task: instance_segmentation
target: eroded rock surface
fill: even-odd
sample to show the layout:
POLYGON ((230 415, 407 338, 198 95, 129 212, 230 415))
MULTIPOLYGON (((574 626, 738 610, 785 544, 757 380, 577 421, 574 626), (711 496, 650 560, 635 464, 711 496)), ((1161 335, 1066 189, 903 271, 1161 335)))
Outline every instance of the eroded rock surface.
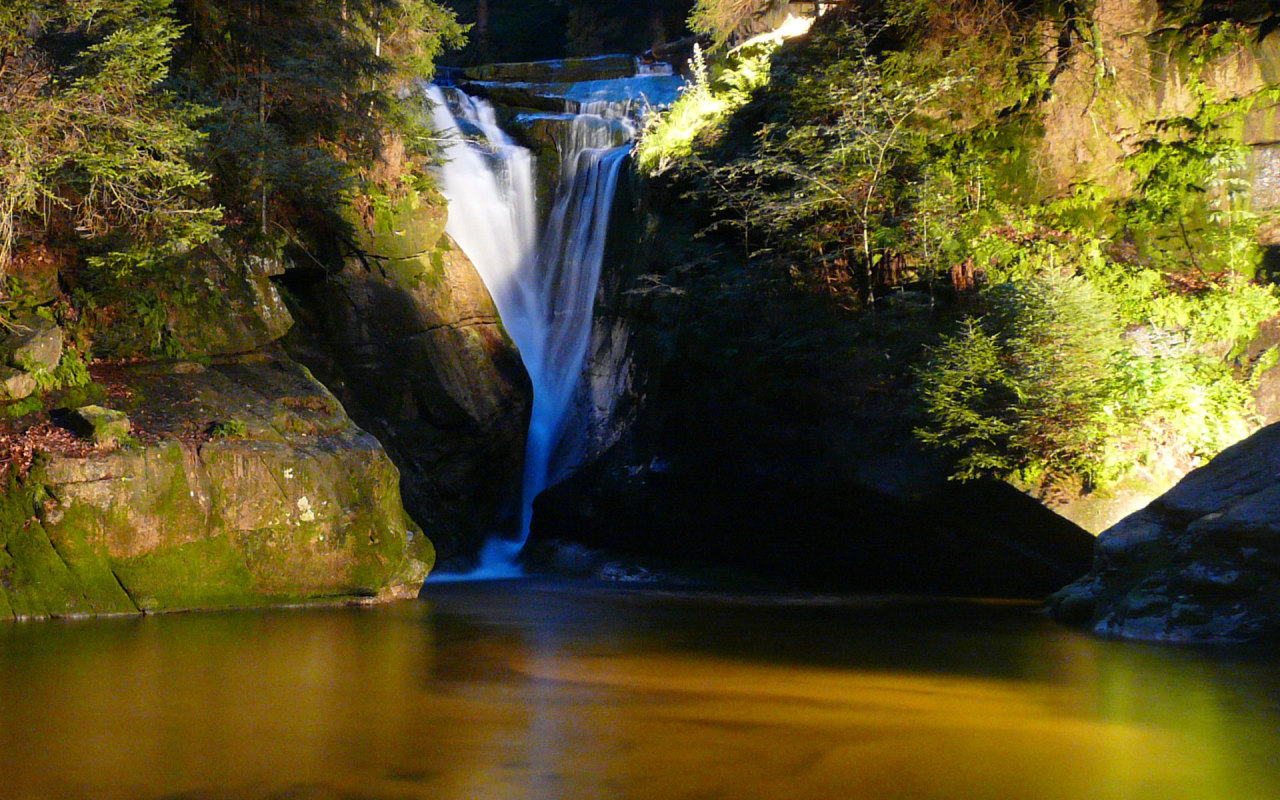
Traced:
POLYGON ((475 550, 498 529, 516 524, 525 435, 531 392, 519 355, 500 324, 498 313, 474 267, 444 232, 446 216, 442 198, 423 198, 377 211, 371 224, 361 226, 360 251, 340 274, 290 279, 290 292, 299 326, 286 342, 292 354, 313 370, 361 426, 379 438, 399 468, 406 507, 428 533, 444 558, 475 550))
POLYGON ((1084 626, 1099 634, 1134 639, 1184 642, 1239 641, 1280 636, 1280 597, 1274 590, 1280 579, 1280 424, 1274 424, 1230 448, 1204 466, 1188 474, 1171 491, 1102 534, 1097 541, 1093 572, 1054 595, 1049 604, 1056 619, 1084 626))

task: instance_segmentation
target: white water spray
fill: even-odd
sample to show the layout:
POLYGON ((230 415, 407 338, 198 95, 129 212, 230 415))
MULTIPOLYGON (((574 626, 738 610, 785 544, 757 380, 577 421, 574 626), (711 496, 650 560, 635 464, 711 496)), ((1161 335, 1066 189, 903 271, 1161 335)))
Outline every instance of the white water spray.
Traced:
POLYGON ((450 204, 447 231, 470 258, 491 293, 504 325, 519 349, 532 383, 534 396, 526 453, 519 540, 492 539, 481 552, 479 569, 468 578, 496 578, 520 575, 516 558, 527 539, 535 496, 574 467, 580 455, 562 445, 589 344, 593 306, 604 255, 610 212, 622 166, 635 128, 616 120, 590 114, 573 118, 560 142, 562 162, 560 185, 539 245, 532 156, 498 128, 493 110, 488 104, 451 89, 448 101, 440 88, 429 87, 435 127, 446 139, 442 173, 444 193, 450 204))

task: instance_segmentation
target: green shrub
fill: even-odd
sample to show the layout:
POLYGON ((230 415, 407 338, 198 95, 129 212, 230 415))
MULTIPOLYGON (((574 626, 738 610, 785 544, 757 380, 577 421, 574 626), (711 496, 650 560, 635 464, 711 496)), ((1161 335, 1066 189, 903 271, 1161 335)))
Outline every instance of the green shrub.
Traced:
POLYGON ((668 111, 650 118, 636 149, 636 166, 647 175, 661 173, 693 155, 695 142, 706 133, 722 123, 732 112, 745 105, 756 91, 769 84, 772 56, 782 38, 765 36, 750 41, 730 52, 722 65, 716 68, 714 76, 705 61, 701 50, 695 47, 693 64, 694 79, 668 111))
POLYGON ((1118 412, 1110 379, 1116 356, 1122 349, 1121 330, 1116 315, 1104 296, 1082 278, 1046 273, 1029 280, 995 286, 987 293, 991 311, 984 319, 966 321, 958 334, 943 341, 919 373, 920 393, 929 421, 918 433, 924 443, 960 452, 956 476, 965 479, 995 474, 1033 484, 1077 475, 1089 486, 1114 481, 1117 469, 1105 455, 1107 442, 1124 424, 1124 414, 1118 412))
POLYGON ((243 438, 247 436, 248 430, 247 424, 241 419, 233 418, 228 420, 218 422, 212 425, 209 432, 213 438, 222 439, 230 439, 243 438))

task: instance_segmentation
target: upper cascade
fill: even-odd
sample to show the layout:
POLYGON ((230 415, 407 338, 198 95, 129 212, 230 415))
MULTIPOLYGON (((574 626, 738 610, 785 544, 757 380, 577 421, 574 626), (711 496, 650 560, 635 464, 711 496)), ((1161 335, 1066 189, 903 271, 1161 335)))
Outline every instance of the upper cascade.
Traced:
MULTIPOLYGON (((582 458, 581 441, 569 430, 584 392, 583 370, 590 341, 594 301, 605 255, 607 234, 616 190, 643 112, 658 105, 646 92, 651 92, 663 104, 673 101, 682 79, 669 73, 637 76, 638 60, 631 59, 628 75, 561 85, 563 108, 548 116, 557 124, 558 175, 548 213, 540 233, 535 158, 502 130, 494 105, 465 91, 493 95, 493 81, 454 88, 428 87, 434 125, 444 139, 443 189, 450 207, 447 230, 476 266, 524 360, 535 393, 526 450, 520 537, 515 541, 496 539, 484 550, 476 577, 504 577, 520 573, 515 561, 530 527, 533 498, 544 489, 567 476, 582 458)), ((564 74, 563 61, 543 64, 501 65, 478 69, 476 74, 519 77, 564 74)), ((603 62, 618 69, 617 58, 603 62)))
POLYGON ((582 59, 485 65, 461 70, 450 76, 451 80, 470 94, 481 96, 511 108, 551 112, 586 113, 615 117, 642 117, 648 110, 668 107, 676 100, 686 81, 668 63, 647 61, 631 56, 614 55, 582 59))

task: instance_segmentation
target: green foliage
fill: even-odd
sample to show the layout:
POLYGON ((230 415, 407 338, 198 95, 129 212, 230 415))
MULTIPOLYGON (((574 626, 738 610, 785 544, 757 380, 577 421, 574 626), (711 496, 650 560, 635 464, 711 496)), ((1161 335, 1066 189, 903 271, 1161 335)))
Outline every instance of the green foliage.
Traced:
POLYGON ((228 420, 215 423, 210 430, 210 434, 213 438, 222 439, 237 439, 246 437, 248 432, 247 424, 242 420, 237 418, 233 418, 228 420))
MULTIPOLYGON (((773 53, 768 86, 739 107, 706 115, 712 122, 650 163, 681 174, 714 216, 704 231, 733 230, 744 258, 836 295, 873 301, 883 290, 918 281, 936 298, 960 300, 959 325, 915 369, 924 442, 955 454, 958 477, 999 476, 1031 486, 1106 487, 1158 450, 1191 459, 1208 457, 1255 425, 1250 388, 1263 365, 1239 362, 1261 322, 1280 313, 1276 290, 1251 282, 1259 256, 1238 128, 1244 112, 1273 93, 1222 102, 1198 75, 1242 43, 1241 25, 1213 24, 1188 31, 1189 81, 1198 102, 1191 114, 1151 126, 1146 142, 1125 162, 1135 191, 1123 198, 1088 184, 1063 197, 1047 198, 1037 178, 1038 103, 1049 96, 1054 74, 1044 48, 1045 16, 1030 5, 977 0, 889 0, 828 13, 802 48, 773 53)), ((1086 8, 1058 23, 1057 58, 1093 58, 1103 83, 1112 69, 1086 8)), ((703 82, 689 93, 705 104, 720 97, 703 82)))
POLYGON ((895 225, 912 193, 936 102, 967 82, 966 76, 943 75, 927 81, 905 80, 899 71, 888 71, 871 50, 869 35, 857 26, 846 25, 824 35, 838 55, 817 70, 789 74, 783 85, 770 87, 787 99, 788 119, 761 123, 748 147, 712 165, 692 156, 686 165, 698 174, 699 195, 718 216, 708 229, 731 228, 741 231, 743 248, 751 256, 771 250, 816 258, 825 271, 849 275, 858 264, 863 289, 869 297, 874 290, 873 272, 887 264, 887 257, 901 242, 903 229, 895 225))
MULTIPOLYGON (((1276 290, 1235 278, 1191 288, 1154 269, 1111 259, 1103 240, 1057 231, 1049 233, 1024 217, 999 230, 989 230, 974 242, 973 253, 988 268, 980 306, 988 311, 979 324, 970 319, 940 345, 918 372, 921 399, 928 421, 918 433, 924 443, 957 453, 957 478, 992 476, 1019 480, 1032 486, 1081 481, 1086 487, 1105 488, 1161 448, 1197 459, 1211 456, 1252 430, 1252 384, 1275 356, 1242 370, 1231 361, 1257 333, 1260 323, 1280 313, 1276 290), (1228 348, 1227 358, 1212 355, 1211 346, 1228 348)), ((1069 202, 1043 212, 1049 217, 1075 208, 1069 202)))
POLYGON ((190 32, 177 51, 187 89, 215 111, 203 124, 209 138, 202 157, 212 174, 214 191, 234 232, 246 238, 277 236, 282 228, 295 240, 299 230, 313 238, 345 230, 342 210, 365 180, 396 181, 416 166, 411 157, 426 149, 426 138, 406 97, 412 94, 417 77, 430 78, 433 61, 445 47, 460 44, 462 31, 452 13, 431 0, 194 0, 183 7, 190 32))
POLYGON ((15 419, 43 410, 43 403, 40 397, 34 395, 20 401, 4 404, 0 404, 0 417, 14 418, 15 419))
POLYGON ((636 148, 637 168, 649 175, 662 173, 693 156, 696 142, 715 131, 729 115, 746 104, 755 92, 769 83, 771 56, 782 41, 776 37, 762 37, 732 50, 717 68, 713 77, 700 47, 695 45, 692 63, 694 81, 687 86, 670 110, 650 118, 636 148))
POLYGON ((1073 475, 1094 486, 1114 480, 1122 468, 1108 454, 1116 431, 1126 417, 1116 406, 1110 378, 1121 343, 1121 328, 1105 297, 1083 279, 1047 272, 1027 281, 993 287, 988 294, 992 313, 981 322, 967 321, 956 336, 943 341, 921 372, 921 398, 931 422, 918 433, 925 443, 960 452, 956 476, 964 479, 995 474, 1032 484, 1073 475))
POLYGON ((15 0, 0 18, 0 273, 5 269, 17 237, 38 238, 61 223, 73 227, 81 235, 101 240, 104 251, 117 250, 120 240, 129 239, 135 248, 182 249, 208 240, 217 232, 218 211, 201 198, 200 188, 207 177, 187 160, 201 140, 194 128, 206 110, 180 101, 160 88, 168 76, 170 54, 180 30, 170 14, 170 0, 124 0, 108 3, 79 0, 15 0))
POLYGON ((53 370, 38 370, 32 373, 41 392, 83 387, 89 385, 92 380, 82 354, 75 347, 67 347, 58 364, 53 370))

